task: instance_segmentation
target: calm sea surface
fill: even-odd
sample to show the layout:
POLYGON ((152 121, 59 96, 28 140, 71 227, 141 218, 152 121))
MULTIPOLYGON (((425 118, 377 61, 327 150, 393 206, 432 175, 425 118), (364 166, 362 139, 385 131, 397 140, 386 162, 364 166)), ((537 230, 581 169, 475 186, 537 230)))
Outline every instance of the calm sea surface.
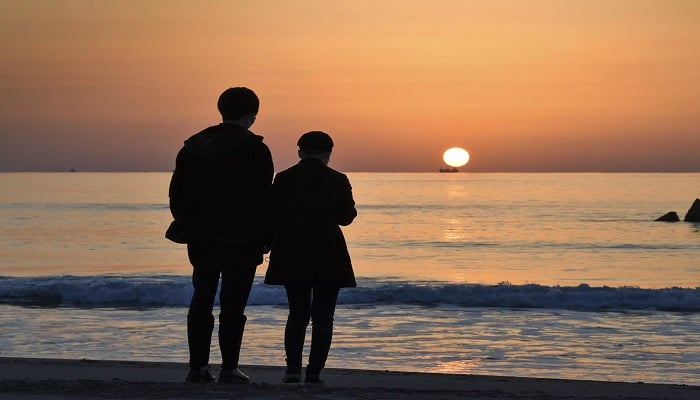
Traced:
MULTIPOLYGON (((336 317, 336 334, 327 366, 398 370, 674 383, 700 385, 700 224, 653 222, 668 211, 677 211, 682 218, 700 192, 700 174, 650 174, 350 173, 359 216, 351 226, 344 228, 360 287, 342 290, 336 317)), ((187 361, 185 322, 191 287, 185 248, 162 238, 170 219, 167 195, 170 173, 0 173, 0 356, 187 361)), ((287 305, 283 290, 260 283, 267 265, 262 263, 251 298, 242 360, 243 364, 284 365, 282 337, 287 305)))

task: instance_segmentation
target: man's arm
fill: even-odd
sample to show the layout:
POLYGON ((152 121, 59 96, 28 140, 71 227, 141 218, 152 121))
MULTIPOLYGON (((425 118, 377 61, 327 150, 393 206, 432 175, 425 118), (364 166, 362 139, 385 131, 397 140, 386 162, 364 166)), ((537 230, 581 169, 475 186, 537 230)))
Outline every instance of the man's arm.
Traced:
POLYGON ((182 221, 184 216, 183 189, 184 157, 184 148, 178 152, 176 159, 176 166, 170 181, 169 190, 169 204, 171 213, 175 220, 179 220, 182 221))

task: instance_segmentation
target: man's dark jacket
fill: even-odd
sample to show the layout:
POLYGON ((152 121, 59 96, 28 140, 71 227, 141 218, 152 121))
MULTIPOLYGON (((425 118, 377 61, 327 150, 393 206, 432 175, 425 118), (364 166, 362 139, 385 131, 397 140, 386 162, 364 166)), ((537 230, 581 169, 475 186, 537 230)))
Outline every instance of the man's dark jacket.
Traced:
POLYGON ((339 225, 346 226, 352 222, 357 214, 351 186, 347 176, 328 167, 318 159, 308 158, 302 160, 296 165, 276 175, 272 188, 272 206, 275 231, 265 283, 276 285, 330 285, 338 287, 355 287, 356 283, 345 239, 339 225))
POLYGON ((272 159, 269 149, 262 141, 262 137, 234 124, 223 123, 208 128, 190 137, 178 154, 169 190, 170 208, 176 222, 183 227, 188 237, 188 243, 213 243, 262 247, 270 244, 272 232, 270 205, 270 191, 274 171, 272 159))

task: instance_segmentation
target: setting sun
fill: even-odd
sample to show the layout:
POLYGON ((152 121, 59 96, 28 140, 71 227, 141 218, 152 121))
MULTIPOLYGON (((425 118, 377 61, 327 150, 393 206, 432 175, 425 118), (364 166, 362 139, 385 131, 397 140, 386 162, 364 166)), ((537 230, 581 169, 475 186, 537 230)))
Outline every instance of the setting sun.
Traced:
POLYGON ((469 160, 470 156, 468 152, 464 148, 455 147, 451 148, 444 152, 443 157, 444 162, 449 166, 454 168, 461 167, 467 164, 469 160))

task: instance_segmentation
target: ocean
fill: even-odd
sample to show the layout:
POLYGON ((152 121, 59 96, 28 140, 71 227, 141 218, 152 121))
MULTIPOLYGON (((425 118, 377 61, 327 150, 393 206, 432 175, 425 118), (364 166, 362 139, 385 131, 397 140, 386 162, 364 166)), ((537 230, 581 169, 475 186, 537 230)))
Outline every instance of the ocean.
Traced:
MULTIPOLYGON (((682 217, 700 193, 699 173, 349 173, 359 214, 353 225, 344 228, 359 286, 341 291, 335 321, 334 340, 327 366, 387 370, 700 385, 700 223, 653 221, 670 210, 682 217)), ((162 237, 170 219, 167 194, 170 173, 0 173, 0 356, 187 362, 186 313, 192 289, 185 247, 162 237)), ((284 365, 283 336, 287 302, 282 288, 262 284, 267 262, 260 266, 247 311, 248 320, 241 360, 243 364, 284 365)), ((214 339, 211 362, 221 362, 214 339)))

